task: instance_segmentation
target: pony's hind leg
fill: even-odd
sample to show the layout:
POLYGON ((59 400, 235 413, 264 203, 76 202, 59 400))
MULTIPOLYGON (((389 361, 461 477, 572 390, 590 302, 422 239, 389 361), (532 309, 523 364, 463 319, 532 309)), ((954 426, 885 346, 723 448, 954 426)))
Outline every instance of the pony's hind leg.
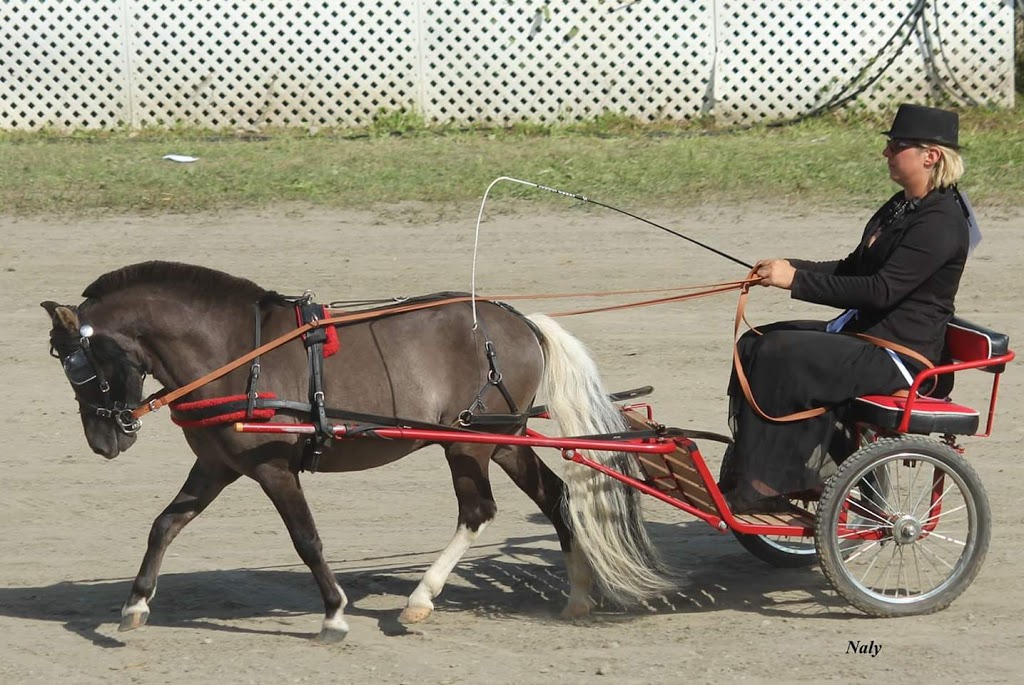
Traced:
POLYGON ((119 630, 126 631, 143 627, 149 616, 149 603, 155 594, 159 569, 167 547, 184 526, 203 511, 220 493, 224 488, 238 478, 239 474, 224 467, 204 465, 197 460, 177 496, 154 520, 149 534, 147 550, 128 599, 122 607, 119 630))
POLYGON ((570 588, 568 601, 562 612, 562 617, 575 618, 588 614, 594 605, 591 595, 593 588, 593 579, 590 565, 582 552, 575 546, 571 528, 566 518, 564 506, 565 488, 563 481, 543 462, 530 446, 503 446, 496 451, 493 458, 524 493, 534 501, 555 527, 561 548, 565 555, 570 588))
POLYGON ((297 473, 290 470, 285 460, 273 460, 257 465, 252 475, 273 503, 283 520, 299 556, 311 571, 321 592, 325 608, 325 617, 317 641, 326 643, 339 642, 347 636, 349 627, 344 617, 344 609, 347 604, 347 598, 324 558, 320 539, 310 510, 301 487, 297 473))
POLYGON ((451 472, 458 504, 458 523, 456 533, 438 558, 427 571, 410 597, 399 618, 402 623, 416 623, 426 620, 434 609, 433 599, 440 594, 448 577, 455 566, 490 521, 494 518, 497 508, 494 501, 488 477, 488 465, 494 449, 493 445, 467 444, 448 445, 445 450, 451 472))

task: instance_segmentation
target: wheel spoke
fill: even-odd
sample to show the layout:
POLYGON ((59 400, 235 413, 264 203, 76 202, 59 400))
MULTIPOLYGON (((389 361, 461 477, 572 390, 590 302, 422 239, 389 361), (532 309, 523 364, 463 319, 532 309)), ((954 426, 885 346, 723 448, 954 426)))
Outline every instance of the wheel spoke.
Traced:
POLYGON ((876 552, 876 556, 882 550, 881 542, 876 540, 872 542, 868 545, 863 547, 856 552, 848 556, 846 560, 847 564, 851 562, 874 547, 879 547, 878 551, 876 552))
POLYGON ((915 561, 915 567, 917 570, 918 583, 919 587, 925 587, 921 577, 922 571, 924 572, 925 579, 927 580, 929 588, 934 587, 927 569, 920 560, 917 545, 911 546, 911 551, 915 561))
MULTIPOLYGON (((882 510, 890 514, 894 512, 895 510, 889 503, 885 495, 884 495, 876 488, 874 484, 868 481, 861 481, 867 483, 868 487, 875 493, 880 501, 877 503, 872 502, 882 510)), ((886 468, 886 476, 888 480, 888 471, 886 468)))
MULTIPOLYGON (((871 519, 884 524, 888 523, 888 517, 884 516, 881 512, 874 510, 875 505, 868 500, 867 504, 859 499, 853 499, 852 495, 848 494, 846 499, 847 509, 854 515, 864 519, 871 519)), ((861 498, 865 497, 862 492, 861 498)))
MULTIPOLYGON (((925 498, 930 496, 932 489, 929 485, 929 487, 922 488, 921 493, 918 497, 917 501, 910 507, 909 511, 917 511, 921 504, 925 499, 925 498)), ((932 473, 934 473, 935 468, 933 464, 932 473)), ((930 480, 934 480, 934 474, 933 476, 930 480)))
POLYGON ((946 566, 950 571, 954 570, 954 565, 949 563, 938 554, 923 543, 919 543, 918 546, 921 552, 929 555, 933 560, 937 561, 946 566))
POLYGON ((929 548, 925 547, 924 543, 919 541, 914 547, 916 551, 920 553, 921 558, 927 561, 938 576, 941 578, 948 576, 947 570, 950 566, 935 552, 929 548), (947 566, 947 569, 940 567, 935 561, 941 562, 947 566))
POLYGON ((904 579, 905 583, 904 587, 905 591, 905 597, 911 597, 910 580, 907 570, 907 566, 905 556, 905 546, 898 546, 899 560, 899 568, 898 579, 900 574, 904 579))
POLYGON ((894 460, 886 463, 887 473, 891 464, 895 473, 895 487, 892 491, 896 502, 899 503, 900 493, 903 492, 900 485, 900 472, 901 470, 898 461, 894 460))
POLYGON ((888 561, 885 566, 885 574, 881 582, 881 587, 876 590, 883 595, 887 595, 888 580, 891 574, 893 563, 893 559, 895 558, 896 550, 896 546, 893 546, 892 552, 888 561))
MULTIPOLYGON (((932 521, 938 520, 941 516, 941 520, 945 523, 950 522, 955 522, 963 519, 959 518, 955 519, 949 519, 949 515, 968 508, 966 503, 962 505, 947 511, 941 511, 935 515, 922 520, 922 524, 926 524, 932 521)), ((966 519, 969 520, 969 515, 966 519)))
POLYGON ((936 538, 962 547, 966 547, 967 542, 932 531, 933 532, 928 533, 928 538, 936 538))
MULTIPOLYGON (((950 484, 946 488, 934 502, 930 501, 927 512, 934 511, 937 507, 941 513, 941 509, 942 501, 952 488, 956 487, 956 483, 951 480, 950 484)), ((919 506, 923 498, 923 494, 918 505, 919 506)), ((918 507, 916 505, 914 511, 916 513, 918 507)))
POLYGON ((919 466, 914 467, 913 476, 907 490, 907 495, 905 501, 905 506, 904 511, 908 510, 909 503, 915 489, 915 487, 919 473, 924 470, 922 464, 917 465, 919 466))
MULTIPOLYGON (((877 549, 871 560, 859 581, 861 585, 866 585, 866 579, 880 555, 882 548, 880 544, 879 544, 877 549)), ((851 561, 855 556, 851 556, 847 561, 851 561)), ((867 548, 869 548, 877 543, 875 543, 867 548)), ((856 556, 860 555, 859 551, 856 556)))

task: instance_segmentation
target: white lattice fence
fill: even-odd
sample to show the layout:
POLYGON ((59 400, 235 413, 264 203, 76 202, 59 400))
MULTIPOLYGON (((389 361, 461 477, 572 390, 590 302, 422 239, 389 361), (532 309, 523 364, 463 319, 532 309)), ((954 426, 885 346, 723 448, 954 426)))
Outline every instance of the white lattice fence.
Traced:
POLYGON ((484 0, 462 0, 458 2, 430 3, 425 14, 424 55, 425 113, 430 119, 499 122, 522 120, 547 122, 564 118, 591 117, 604 111, 623 112, 648 118, 684 119, 708 111, 708 85, 714 63, 713 2, 596 2, 592 0, 553 0, 549 3, 484 0))
POLYGON ((716 114, 730 120, 743 119, 757 120, 789 117, 819 107, 836 96, 868 86, 856 101, 874 108, 905 100, 919 101, 938 98, 964 102, 1009 105, 1013 103, 1013 10, 1006 2, 982 0, 928 0, 924 3, 867 1, 849 2, 808 2, 801 0, 753 3, 742 0, 724 0, 717 33, 720 41, 720 83, 716 83, 716 114))
POLYGON ((919 2, 790 0, 756 3, 739 0, 379 0, 338 1, 110 0, 0 0, 0 129, 107 128, 184 124, 211 127, 321 125, 362 126, 383 110, 410 109, 432 122, 497 123, 578 119, 609 111, 654 120, 712 115, 725 122, 773 119, 806 113, 836 97, 857 92, 856 101, 870 107, 891 105, 894 100, 936 98, 1010 105, 1013 100, 1013 8, 1004 0, 926 0, 923 15, 904 22, 919 2))

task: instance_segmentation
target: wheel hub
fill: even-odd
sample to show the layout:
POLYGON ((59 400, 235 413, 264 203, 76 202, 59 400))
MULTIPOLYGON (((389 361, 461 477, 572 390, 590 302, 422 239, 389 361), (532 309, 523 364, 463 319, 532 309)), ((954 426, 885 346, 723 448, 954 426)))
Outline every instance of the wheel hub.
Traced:
POLYGON ((894 522, 892 530, 893 539, 896 543, 901 545, 913 543, 921 536, 922 530, 921 522, 915 517, 908 515, 903 515, 894 522))

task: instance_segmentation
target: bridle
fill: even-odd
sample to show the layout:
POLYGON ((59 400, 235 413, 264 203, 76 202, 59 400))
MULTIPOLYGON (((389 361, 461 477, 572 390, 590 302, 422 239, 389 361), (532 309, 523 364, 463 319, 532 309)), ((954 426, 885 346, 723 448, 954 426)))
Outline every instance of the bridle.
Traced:
MULTIPOLYGON (((61 361, 66 376, 71 384, 80 405, 89 409, 98 417, 113 420, 117 428, 127 435, 134 435, 141 427, 141 420, 132 416, 132 412, 137 406, 113 398, 110 383, 97 362, 90 339, 95 331, 91 326, 83 323, 79 330, 80 336, 75 344, 66 347, 66 353, 61 353, 51 339, 50 354, 61 361), (83 399, 81 391, 91 389, 102 398, 102 404, 98 405, 83 399)), ((126 358, 123 363, 138 368, 138 366, 126 358)), ((140 369, 140 375, 145 378, 145 371, 140 369)))

